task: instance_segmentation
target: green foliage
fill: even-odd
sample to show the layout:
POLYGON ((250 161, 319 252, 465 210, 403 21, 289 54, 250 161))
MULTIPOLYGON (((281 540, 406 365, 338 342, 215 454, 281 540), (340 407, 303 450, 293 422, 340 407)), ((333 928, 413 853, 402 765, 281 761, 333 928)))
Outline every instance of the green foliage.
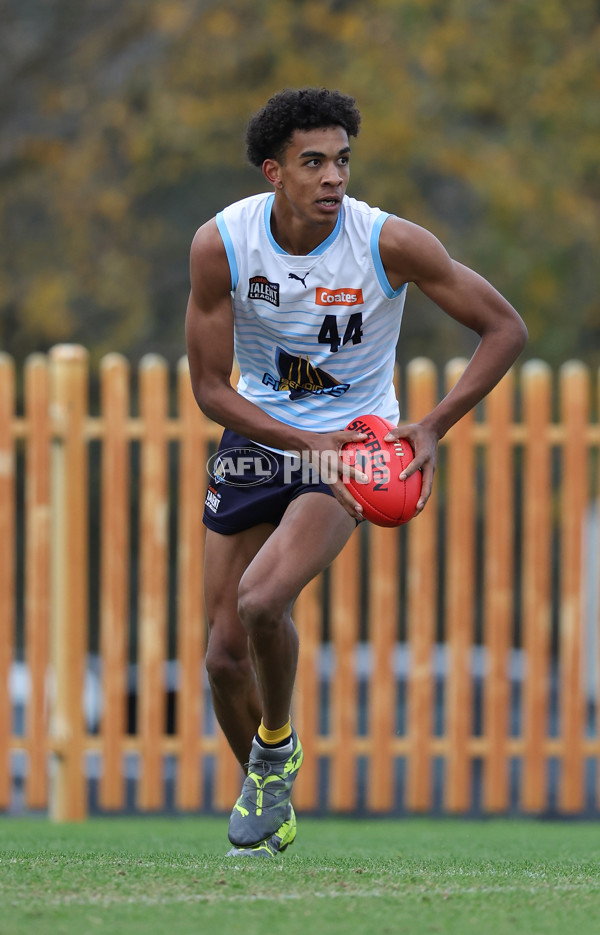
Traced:
MULTIPOLYGON (((244 166, 243 137, 247 117, 280 87, 313 84, 337 87, 356 96, 363 113, 363 132, 356 143, 351 193, 433 229, 456 257, 487 276, 525 316, 532 337, 527 353, 557 363, 569 355, 600 364, 599 265, 596 261, 600 189, 600 14, 595 0, 517 0, 511 4, 481 0, 373 0, 366 6, 353 0, 276 0, 191 2, 183 0, 29 1, 12 0, 3 11, 0 176, 0 344, 19 358, 60 340, 79 341, 93 348, 95 357, 115 349, 134 357, 156 349, 175 361, 183 351, 183 316, 188 289, 187 256, 194 229, 227 203, 265 186, 260 174, 244 166)), ((403 357, 424 353, 438 361, 465 350, 465 337, 413 289, 403 333, 403 357)))

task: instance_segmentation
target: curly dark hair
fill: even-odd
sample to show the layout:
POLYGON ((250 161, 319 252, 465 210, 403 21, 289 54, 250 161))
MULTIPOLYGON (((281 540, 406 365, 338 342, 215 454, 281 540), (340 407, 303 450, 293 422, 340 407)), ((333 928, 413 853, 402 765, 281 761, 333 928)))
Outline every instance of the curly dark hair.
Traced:
POLYGON ((281 162, 287 144, 296 130, 308 130, 333 126, 343 126, 349 137, 358 135, 361 118, 354 99, 337 91, 311 87, 302 89, 285 89, 274 95, 250 120, 246 134, 246 152, 249 163, 260 168, 266 159, 276 159, 281 162))

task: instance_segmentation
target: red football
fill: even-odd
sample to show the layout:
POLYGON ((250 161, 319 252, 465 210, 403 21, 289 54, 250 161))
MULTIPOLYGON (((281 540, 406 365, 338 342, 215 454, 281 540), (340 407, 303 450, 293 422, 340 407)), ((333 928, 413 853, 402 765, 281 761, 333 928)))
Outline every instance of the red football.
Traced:
POLYGON ((406 523, 414 517, 421 490, 422 476, 419 470, 405 480, 400 480, 400 472, 410 464, 414 456, 409 440, 401 439, 394 442, 385 442, 384 439, 389 430, 397 427, 391 422, 377 415, 363 415, 352 420, 345 428, 349 430, 366 434, 368 438, 359 442, 350 442, 342 447, 341 459, 349 465, 358 467, 368 478, 367 483, 360 483, 354 478, 343 478, 356 501, 362 505, 364 517, 376 525, 392 527, 406 523))

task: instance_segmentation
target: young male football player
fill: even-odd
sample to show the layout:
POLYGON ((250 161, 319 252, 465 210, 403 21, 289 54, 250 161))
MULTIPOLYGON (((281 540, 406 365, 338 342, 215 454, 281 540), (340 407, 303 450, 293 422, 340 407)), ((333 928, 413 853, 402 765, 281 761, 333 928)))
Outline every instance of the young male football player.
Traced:
POLYGON ((199 229, 191 247, 191 292, 185 321, 193 391, 202 411, 225 428, 219 458, 207 494, 204 518, 207 530, 204 586, 209 628, 206 662, 216 716, 235 754, 248 773, 228 824, 232 855, 272 856, 293 841, 297 827, 289 793, 302 760, 302 747, 289 719, 299 640, 290 613, 301 589, 336 557, 361 518, 361 509, 341 480, 338 453, 345 442, 365 437, 343 429, 356 414, 373 413, 398 423, 399 411, 393 385, 393 371, 407 283, 413 283, 451 317, 477 333, 480 341, 458 384, 423 420, 390 432, 390 437, 409 437, 416 455, 405 475, 422 470, 421 511, 431 493, 438 443, 447 430, 490 391, 516 359, 526 340, 526 327, 512 306, 481 276, 452 259, 431 232, 345 195, 350 173, 350 139, 358 134, 360 117, 353 98, 323 89, 311 88, 278 92, 249 122, 246 142, 249 161, 261 169, 270 191, 232 204, 199 229), (323 469, 321 478, 292 468, 287 451, 301 452, 323 469), (236 392, 230 384, 234 353, 241 372, 236 392), (235 463, 243 464, 242 476, 235 475, 235 463))

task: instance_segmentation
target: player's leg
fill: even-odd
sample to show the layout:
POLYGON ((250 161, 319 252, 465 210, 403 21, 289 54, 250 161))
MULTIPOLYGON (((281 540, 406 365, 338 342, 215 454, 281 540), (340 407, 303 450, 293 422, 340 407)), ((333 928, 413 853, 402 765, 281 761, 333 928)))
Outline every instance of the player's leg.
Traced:
POLYGON ((293 604, 303 587, 335 558, 355 528, 355 522, 345 511, 334 497, 321 493, 304 493, 289 505, 280 524, 258 552, 242 576, 239 588, 239 614, 250 640, 258 679, 264 726, 270 730, 276 730, 286 722, 289 716, 298 655, 298 636, 291 617, 293 604))
POLYGON ((207 530, 205 553, 204 590, 209 632, 206 656, 206 664, 214 710, 218 721, 233 751, 243 768, 247 764, 253 737, 260 722, 262 710, 254 668, 250 657, 248 636, 238 616, 238 589, 241 578, 249 565, 275 528, 270 524, 263 524, 233 535, 223 535, 212 530, 207 530))
POLYGON ((355 528, 355 522, 332 496, 322 493, 306 493, 299 497, 288 507, 280 524, 258 552, 242 577, 239 589, 239 614, 249 638, 258 679, 263 717, 259 735, 253 740, 247 778, 230 817, 229 838, 236 848, 247 848, 269 839, 291 817, 295 836, 295 822, 290 801, 291 788, 302 761, 302 747, 296 734, 288 723, 296 670, 298 639, 291 615, 295 599, 304 586, 334 559, 355 528), (283 740, 267 744, 265 734, 273 735, 274 742, 280 730, 283 740))

